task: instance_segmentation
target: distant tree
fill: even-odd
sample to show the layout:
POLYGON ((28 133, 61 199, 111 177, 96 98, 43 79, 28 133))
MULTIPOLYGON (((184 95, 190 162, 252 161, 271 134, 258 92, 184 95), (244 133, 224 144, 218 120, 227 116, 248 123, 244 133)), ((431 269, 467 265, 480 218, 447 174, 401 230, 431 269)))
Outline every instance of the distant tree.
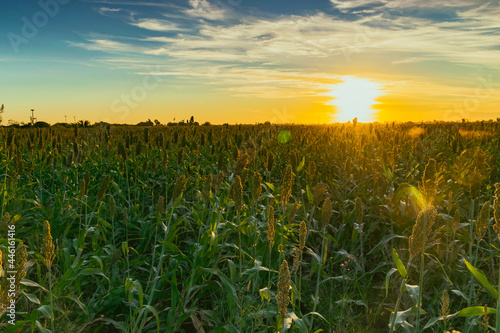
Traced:
POLYGON ((191 116, 189 122, 191 124, 195 123, 194 122, 194 116, 191 116))
POLYGON ((0 108, 0 123, 1 125, 3 118, 2 120, 2 115, 4 112, 4 104, 2 104, 0 108))
POLYGON ((155 126, 160 126, 161 124, 159 120, 157 119, 155 119, 154 122, 155 126))
POLYGON ((46 122, 42 121, 38 121, 32 126, 36 128, 40 128, 51 127, 49 126, 51 125, 46 122))
POLYGON ((136 125, 137 126, 153 126, 154 124, 149 118, 148 121, 144 122, 141 122, 136 125))
POLYGON ((355 128, 356 124, 357 126, 358 121, 357 117, 355 117, 352 122, 355 128))
POLYGON ((8 120, 8 125, 11 126, 19 126, 20 124, 19 122, 11 119, 8 120))
POLYGON ((205 122, 205 124, 204 122, 202 126, 211 126, 211 123, 208 121, 205 122))

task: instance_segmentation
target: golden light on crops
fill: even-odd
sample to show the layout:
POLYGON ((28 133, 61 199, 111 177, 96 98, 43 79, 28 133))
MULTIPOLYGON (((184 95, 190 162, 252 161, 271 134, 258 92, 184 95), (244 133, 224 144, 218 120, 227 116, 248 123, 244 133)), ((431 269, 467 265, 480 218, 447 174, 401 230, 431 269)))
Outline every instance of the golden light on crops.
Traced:
POLYGON ((326 95, 336 98, 326 104, 336 106, 336 112, 332 115, 333 121, 342 122, 346 122, 355 118, 360 122, 371 122, 376 120, 376 116, 375 111, 372 106, 376 103, 376 98, 382 95, 382 84, 370 80, 358 78, 351 76, 342 76, 342 82, 331 87, 332 91, 326 95))

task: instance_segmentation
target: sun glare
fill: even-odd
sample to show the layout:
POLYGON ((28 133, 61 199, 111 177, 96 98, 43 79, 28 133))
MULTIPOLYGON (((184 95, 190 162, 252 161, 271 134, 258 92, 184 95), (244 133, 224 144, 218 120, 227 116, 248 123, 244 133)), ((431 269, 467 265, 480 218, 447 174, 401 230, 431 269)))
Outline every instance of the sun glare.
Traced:
POLYGON ((332 116, 332 121, 342 122, 346 122, 355 118, 360 122, 371 122, 376 120, 376 115, 372 105, 376 104, 376 98, 382 95, 382 85, 378 83, 365 79, 361 79, 351 76, 345 76, 341 78, 343 82, 332 86, 332 91, 327 95, 336 98, 326 104, 336 106, 336 112, 332 116))

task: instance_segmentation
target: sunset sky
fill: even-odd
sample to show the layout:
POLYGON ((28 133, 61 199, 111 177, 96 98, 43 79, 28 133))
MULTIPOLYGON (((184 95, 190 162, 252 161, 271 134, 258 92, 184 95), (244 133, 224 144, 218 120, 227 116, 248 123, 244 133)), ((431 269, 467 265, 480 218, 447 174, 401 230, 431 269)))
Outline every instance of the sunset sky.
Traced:
POLYGON ((198 122, 226 123, 251 123, 269 121, 279 123, 326 123, 357 118, 382 121, 488 119, 500 118, 500 1, 473 1, 457 0, 437 2, 410 0, 188 0, 114 1, 50 0, 32 1, 1 1, 0 8, 0 104, 4 103, 3 125, 10 119, 27 123, 33 108, 38 119, 52 123, 77 120, 102 121, 133 124, 149 119, 163 122, 187 120, 192 114, 198 122), (357 107, 370 109, 371 114, 355 112, 357 107))

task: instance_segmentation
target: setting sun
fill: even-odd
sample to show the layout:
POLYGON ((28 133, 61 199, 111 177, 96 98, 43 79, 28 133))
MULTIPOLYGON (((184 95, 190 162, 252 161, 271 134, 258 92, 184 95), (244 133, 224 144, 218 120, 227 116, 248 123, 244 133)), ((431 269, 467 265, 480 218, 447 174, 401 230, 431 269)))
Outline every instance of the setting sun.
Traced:
POLYGON ((351 76, 345 76, 341 78, 343 82, 332 86, 332 91, 327 95, 336 98, 326 104, 336 106, 336 112, 332 115, 333 121, 344 122, 357 118, 359 122, 371 122, 377 119, 372 105, 376 103, 376 98, 382 95, 381 89, 383 85, 366 79, 361 79, 351 76))

